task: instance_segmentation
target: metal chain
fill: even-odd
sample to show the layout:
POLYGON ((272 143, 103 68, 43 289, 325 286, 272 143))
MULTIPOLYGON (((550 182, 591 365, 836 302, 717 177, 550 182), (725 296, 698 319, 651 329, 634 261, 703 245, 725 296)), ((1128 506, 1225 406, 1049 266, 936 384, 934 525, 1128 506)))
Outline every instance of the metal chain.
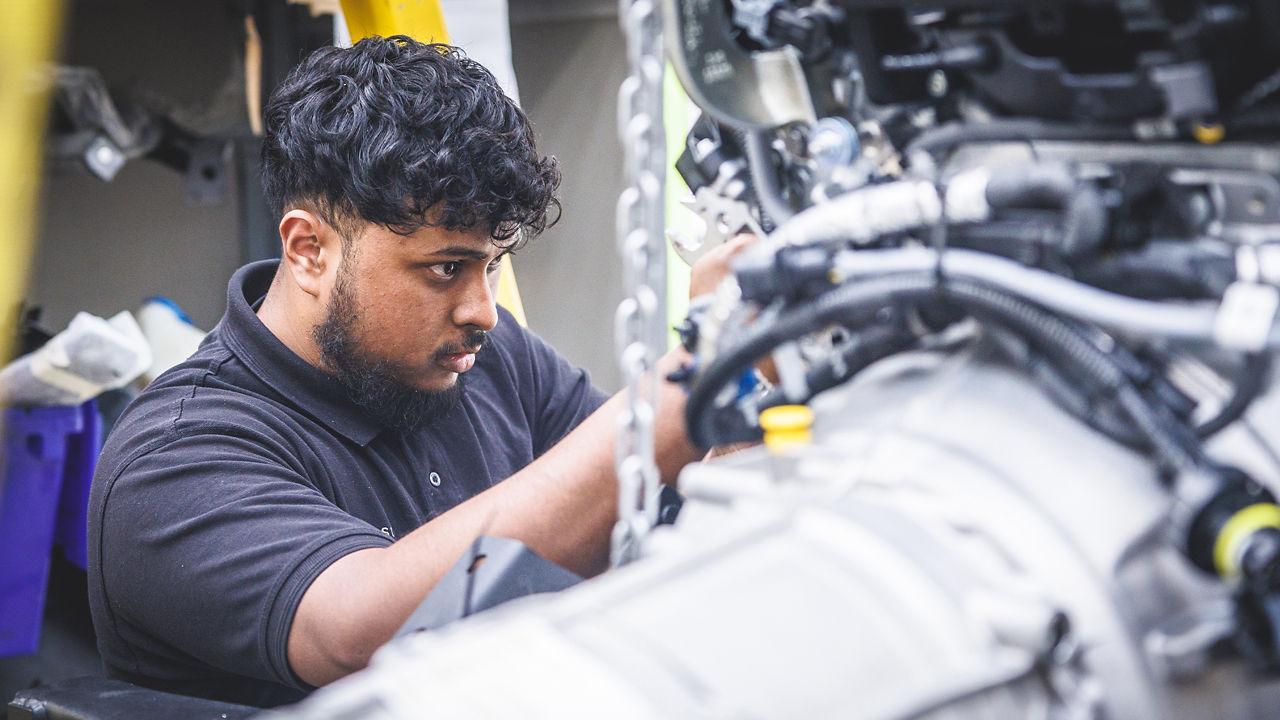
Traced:
POLYGON ((657 0, 619 0, 620 21, 626 40, 630 73, 619 90, 618 123, 625 160, 624 172, 629 184, 620 196, 617 211, 617 234, 627 296, 619 306, 615 321, 616 343, 620 366, 628 385, 628 405, 619 420, 616 460, 619 494, 618 519, 613 532, 611 560, 616 567, 639 557, 642 541, 656 521, 659 476, 655 460, 653 427, 659 382, 653 372, 656 350, 665 339, 665 329, 659 319, 663 304, 657 289, 665 279, 664 211, 665 145, 663 121, 663 64, 660 9, 657 0))

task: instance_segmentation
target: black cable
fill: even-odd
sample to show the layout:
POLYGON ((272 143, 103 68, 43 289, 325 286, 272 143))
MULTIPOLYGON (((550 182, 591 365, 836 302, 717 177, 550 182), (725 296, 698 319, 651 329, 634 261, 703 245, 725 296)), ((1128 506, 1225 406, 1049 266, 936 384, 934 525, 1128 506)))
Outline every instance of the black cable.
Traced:
MULTIPOLYGON (((1270 375, 1271 357, 1264 353, 1245 354, 1242 366, 1234 379, 1232 394, 1214 416, 1190 429, 1198 440, 1207 439, 1240 418, 1248 407, 1265 388, 1270 375)), ((1187 396, 1167 379, 1163 374, 1147 369, 1145 378, 1129 371, 1130 376, 1140 388, 1146 389, 1179 416, 1189 417, 1195 408, 1195 400, 1187 396)), ((1127 353, 1122 346, 1118 345, 1110 354, 1122 356, 1130 363, 1150 367, 1147 363, 1127 353)), ((1114 434, 1112 430, 1095 425, 1088 417, 1080 417, 1092 426, 1111 436, 1119 442, 1132 445, 1132 440, 1126 442, 1123 435, 1114 434)))
POLYGON ((1147 400, 1117 363, 1067 322, 1019 298, 972 280, 948 278, 938 287, 933 273, 913 273, 882 277, 839 286, 781 314, 764 326, 751 326, 738 342, 714 359, 692 385, 685 416, 692 441, 707 448, 715 443, 713 402, 721 389, 754 361, 777 346, 831 324, 847 324, 889 302, 921 300, 935 293, 959 303, 972 314, 996 323, 1025 338, 1047 356, 1072 369, 1113 398, 1154 450, 1162 465, 1169 469, 1184 470, 1206 464, 1194 437, 1165 406, 1147 400))
MULTIPOLYGON (((1014 362, 1035 379, 1057 404, 1076 418, 1120 444, 1146 453, 1151 450, 1149 443, 1109 407, 1114 398, 1102 393, 1085 391, 1078 378, 1072 377, 1041 355, 1028 349, 1012 350, 1004 343, 999 343, 1014 362), (1107 403, 1099 407, 1099 400, 1107 403)), ((1215 416, 1195 427, 1193 431, 1197 438, 1205 439, 1240 418, 1244 411, 1266 384, 1270 366, 1269 355, 1246 355, 1246 364, 1236 379, 1233 394, 1215 416)), ((1156 402, 1165 402, 1180 417, 1189 416, 1195 402, 1182 394, 1161 374, 1155 373, 1145 382, 1130 372, 1131 379, 1153 396, 1156 402), (1170 392, 1176 392, 1182 399, 1175 404, 1170 400, 1170 392)), ((1143 362, 1130 356, 1132 362, 1143 362)), ((1115 350, 1109 352, 1115 358, 1115 350)))
POLYGON ((820 393, 845 382, 864 369, 879 360, 906 350, 919 339, 915 334, 901 327, 895 325, 868 328, 857 333, 847 346, 838 350, 835 357, 810 370, 804 380, 809 395, 802 398, 788 398, 782 388, 774 388, 762 396, 758 403, 758 408, 762 409, 784 404, 803 403, 820 393))
POLYGON ((1095 392, 1086 392, 1077 379, 1068 375, 1039 353, 1028 351, 1026 358, 1020 358, 1025 370, 1061 408, 1079 420, 1117 443, 1138 451, 1149 452, 1150 445, 1114 412, 1107 407, 1098 405, 1098 399, 1103 396, 1095 392))
POLYGON ((968 309, 980 315, 992 315, 994 320, 1029 339, 1042 351, 1051 356, 1056 356, 1068 366, 1077 369, 1113 396, 1141 433, 1151 444, 1158 457, 1168 469, 1185 470, 1205 465, 1197 446, 1187 442, 1180 434, 1178 421, 1163 405, 1152 403, 1145 399, 1120 367, 1105 353, 1065 321, 1023 300, 973 281, 951 279, 944 288, 947 296, 964 302, 968 309))
POLYGON ((1136 139, 1133 133, 1128 127, 1107 125, 1062 124, 1030 119, 998 119, 983 123, 955 122, 924 131, 909 142, 903 154, 909 161, 911 156, 920 150, 935 156, 963 144, 977 142, 1084 140, 1099 141, 1136 139))
POLYGON ((753 188, 762 213, 762 225, 780 225, 790 219, 796 212, 785 198, 778 172, 771 159, 772 150, 769 146, 768 131, 756 131, 744 130, 739 133, 742 145, 746 155, 753 188))
POLYGON ((847 325, 861 312, 873 313, 896 295, 902 293, 921 294, 933 290, 934 280, 932 274, 889 275, 838 286, 781 313, 771 321, 750 326, 701 371, 690 388, 686 409, 686 425, 692 442, 702 447, 710 447, 718 443, 714 430, 714 400, 724 386, 737 378, 742 371, 782 343, 834 324, 847 325))
POLYGON ((1271 363, 1270 356, 1264 353, 1254 353, 1246 355, 1243 367, 1235 380, 1235 388, 1231 397, 1214 417, 1196 426, 1195 433, 1201 439, 1208 438, 1241 417, 1246 409, 1264 388, 1270 373, 1271 363))

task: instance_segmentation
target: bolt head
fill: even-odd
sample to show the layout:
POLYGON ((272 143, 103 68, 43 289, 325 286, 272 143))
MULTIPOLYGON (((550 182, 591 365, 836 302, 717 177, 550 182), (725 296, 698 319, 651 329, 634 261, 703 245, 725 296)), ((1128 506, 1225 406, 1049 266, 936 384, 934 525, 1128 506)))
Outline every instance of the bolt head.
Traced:
POLYGON ((935 69, 929 75, 927 79, 926 86, 927 91, 932 97, 941 98, 947 94, 949 87, 948 79, 945 72, 939 69, 935 69))

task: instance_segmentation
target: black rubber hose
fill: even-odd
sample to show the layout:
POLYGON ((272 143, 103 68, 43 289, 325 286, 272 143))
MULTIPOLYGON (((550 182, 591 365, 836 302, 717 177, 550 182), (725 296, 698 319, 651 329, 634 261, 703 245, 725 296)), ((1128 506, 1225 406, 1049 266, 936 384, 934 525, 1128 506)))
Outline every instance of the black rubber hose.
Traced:
POLYGON ((757 404, 760 409, 786 404, 807 402, 811 398, 848 380, 874 362, 906 350, 919 339, 915 334, 899 326, 880 326, 868 328, 857 333, 848 346, 840 351, 836 359, 825 362, 810 370, 805 377, 808 396, 801 398, 788 398, 782 388, 774 388, 764 395, 757 404))
POLYGON ((985 198, 993 209, 1024 208, 1050 208, 1063 211, 1063 229, 1060 251, 1069 256, 1081 255, 1097 247, 1106 238, 1108 217, 1106 208, 1101 195, 1091 182, 1079 182, 1065 165, 1058 163, 1038 163, 1030 165, 1011 167, 992 172, 985 191, 985 198))
POLYGON ((903 153, 909 162, 911 156, 920 150, 935 156, 963 144, 976 142, 1084 140, 1103 141, 1134 140, 1135 136, 1131 130, 1123 126, 1062 124, 1028 119, 1000 119, 982 123, 952 123, 921 132, 909 143, 903 153))
POLYGON ((785 311, 771 321, 750 326, 735 342, 717 355, 696 378, 690 389, 686 407, 686 426, 693 444, 706 448, 717 444, 713 419, 715 399, 725 385, 736 379, 743 370, 781 344, 832 324, 846 324, 860 312, 874 311, 892 302, 894 297, 901 294, 918 295, 933 290, 937 279, 927 272, 884 276, 835 287, 791 309, 785 311))
POLYGON ((1241 417, 1249 405, 1265 387, 1270 373, 1271 363, 1269 354, 1255 353, 1246 356, 1243 366, 1235 382, 1235 388, 1231 397, 1217 415, 1195 427, 1195 433, 1200 439, 1208 438, 1241 417))
MULTIPOLYGON (((1084 423, 1118 443, 1142 452, 1151 452, 1152 446, 1145 437, 1136 433, 1114 405, 1112 394, 1084 384, 1079 378, 1071 377, 1055 364, 1039 353, 1028 350, 1024 354, 1011 352, 1011 357, 1033 377, 1058 405, 1084 423)), ((1179 391, 1162 375, 1156 374, 1148 379, 1138 378, 1132 370, 1126 370, 1126 374, 1137 384, 1150 403, 1164 403, 1177 417, 1187 417, 1195 403, 1179 391), (1171 396, 1171 392, 1178 393, 1176 402, 1171 396)), ((1253 396, 1246 388, 1238 386, 1239 392, 1228 405, 1239 403, 1241 412, 1253 396)), ((1106 353, 1122 365, 1141 362, 1132 356, 1114 349, 1106 353)), ((1211 422, 1227 424, 1240 414, 1225 407, 1211 422)))
POLYGON ((1028 357, 1023 359, 1025 369, 1031 376, 1061 408, 1087 425, 1118 443, 1132 449, 1148 453, 1151 449, 1149 443, 1139 435, 1115 413, 1106 408, 1098 406, 1095 397, 1098 393, 1089 392, 1076 378, 1072 378, 1042 355, 1031 351, 1028 357))
POLYGON ((1188 440, 1175 416, 1145 399, 1122 370, 1107 355, 1065 321, 1021 299, 971 280, 948 279, 940 287, 933 273, 914 273, 882 277, 836 288, 783 313, 762 327, 753 325, 741 339, 710 363, 692 386, 686 410, 687 426, 693 442, 706 448, 714 444, 714 400, 724 386, 757 359, 779 345, 831 324, 848 323, 860 314, 892 302, 923 299, 936 292, 958 302, 978 317, 992 320, 1023 337, 1062 365, 1074 368, 1111 395, 1149 443, 1164 466, 1178 471, 1205 465, 1197 444, 1188 440))
POLYGON ((994 320, 1032 341, 1041 351, 1051 356, 1056 355, 1066 365, 1083 371, 1085 375, 1111 393, 1142 435, 1149 441, 1156 454, 1168 469, 1185 470, 1206 465, 1197 446, 1187 442, 1177 420, 1167 409, 1144 398, 1122 370, 1101 350, 1063 320, 1025 301, 976 282, 964 280, 949 280, 943 288, 948 296, 961 301, 975 314, 994 316, 994 320))
POLYGON ((755 195, 767 223, 775 226, 780 225, 790 219, 796 212, 786 200, 778 172, 771 159, 772 150, 769 146, 768 131, 744 131, 740 135, 746 157, 755 195))

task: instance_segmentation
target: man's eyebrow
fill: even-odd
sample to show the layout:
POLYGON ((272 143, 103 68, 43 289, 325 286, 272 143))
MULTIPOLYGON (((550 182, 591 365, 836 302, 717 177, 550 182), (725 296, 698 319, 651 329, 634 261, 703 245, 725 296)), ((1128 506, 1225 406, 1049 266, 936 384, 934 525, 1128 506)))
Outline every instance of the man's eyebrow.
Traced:
POLYGON ((465 246, 450 246, 433 251, 428 257, 435 259, 441 256, 482 260, 488 260, 490 257, 489 253, 481 251, 465 246))

